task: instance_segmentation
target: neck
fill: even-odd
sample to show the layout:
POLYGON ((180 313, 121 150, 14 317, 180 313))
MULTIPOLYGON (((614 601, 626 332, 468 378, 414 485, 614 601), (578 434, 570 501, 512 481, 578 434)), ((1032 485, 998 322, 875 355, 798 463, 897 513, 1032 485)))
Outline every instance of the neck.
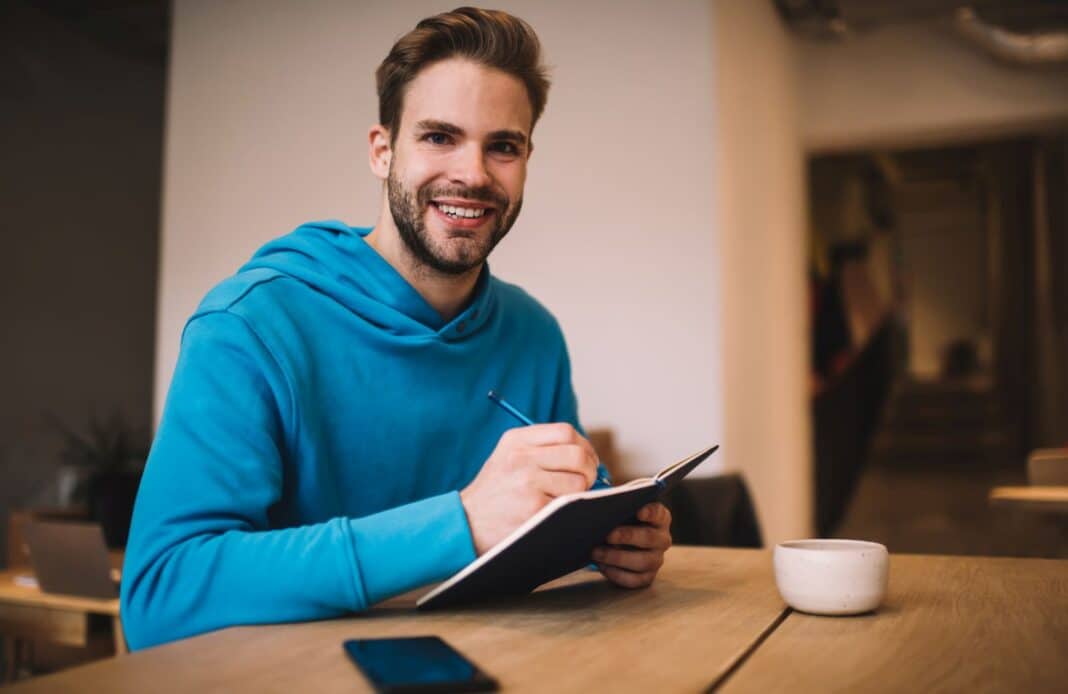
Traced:
POLYGON ((365 237, 365 241, 374 249, 440 314, 444 321, 450 321, 463 310, 473 294, 481 269, 481 265, 462 275, 454 275, 438 272, 416 259, 401 238, 387 204, 384 204, 377 223, 372 231, 365 237))

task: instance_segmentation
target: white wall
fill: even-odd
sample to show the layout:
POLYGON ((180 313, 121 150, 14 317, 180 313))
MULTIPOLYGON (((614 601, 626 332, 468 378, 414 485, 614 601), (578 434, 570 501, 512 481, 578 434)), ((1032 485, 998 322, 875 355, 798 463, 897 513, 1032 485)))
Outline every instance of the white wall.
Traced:
POLYGON ((810 151, 857 149, 879 145, 902 146, 937 144, 1032 130, 1039 127, 1068 123, 1068 65, 1031 69, 999 63, 954 33, 948 25, 911 23, 888 26, 840 41, 819 42, 795 39, 800 93, 800 120, 803 140, 810 151))
POLYGON ((713 7, 715 174, 715 216, 722 278, 718 295, 722 318, 726 442, 732 461, 745 471, 752 488, 767 544, 811 533, 812 475, 807 356, 808 352, 804 173, 798 123, 794 49, 770 3, 715 0, 713 7))
MULTIPOLYGON (((710 17, 706 2, 542 2, 527 0, 498 4, 528 20, 538 32, 555 75, 547 110, 537 129, 523 212, 514 230, 490 260, 495 274, 526 287, 558 315, 569 341, 584 424, 612 426, 630 472, 649 472, 725 435, 718 292, 720 284, 713 188, 710 17)), ((454 7, 456 2, 377 2, 262 0, 200 1, 175 2, 166 149, 156 401, 158 417, 176 358, 181 327, 205 291, 240 265, 261 244, 306 220, 339 217, 353 224, 372 224, 378 211, 379 186, 366 167, 365 132, 377 118, 372 73, 396 38, 424 16, 454 7)), ((728 445, 716 464, 733 459, 728 445)))

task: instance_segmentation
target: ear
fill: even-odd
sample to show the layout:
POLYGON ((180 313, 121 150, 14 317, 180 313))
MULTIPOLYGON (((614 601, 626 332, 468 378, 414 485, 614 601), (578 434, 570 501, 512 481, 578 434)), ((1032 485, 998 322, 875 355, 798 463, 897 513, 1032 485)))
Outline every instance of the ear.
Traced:
POLYGON ((376 124, 370 128, 368 135, 369 155, 369 163, 372 173, 382 181, 388 178, 392 153, 392 148, 390 140, 390 132, 384 125, 376 124))

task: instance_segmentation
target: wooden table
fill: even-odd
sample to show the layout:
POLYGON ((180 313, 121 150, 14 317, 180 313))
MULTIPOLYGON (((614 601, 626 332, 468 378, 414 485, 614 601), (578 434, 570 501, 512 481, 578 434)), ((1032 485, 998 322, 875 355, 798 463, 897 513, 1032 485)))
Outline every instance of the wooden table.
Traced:
POLYGON ((646 691, 699 690, 730 668, 781 615, 784 607, 775 590, 766 553, 754 550, 676 549, 671 551, 657 583, 648 590, 630 591, 612 587, 594 572, 579 572, 556 583, 565 587, 497 605, 422 614, 411 609, 418 592, 349 619, 287 625, 233 628, 43 678, 25 682, 25 692, 84 688, 116 692, 295 691, 336 692, 368 691, 366 683, 342 652, 342 641, 353 637, 438 634, 497 678, 506 690, 596 691, 619 686, 646 691))
POLYGON ((1057 486, 1032 485, 1028 486, 1010 486, 994 487, 989 494, 990 502, 996 505, 1015 507, 1031 511, 1053 513, 1068 514, 1068 486, 1057 486))
POLYGON ((792 612, 727 682, 723 692, 817 691, 822 692, 1060 692, 1068 681, 1068 560, 891 555, 888 597, 876 614, 849 618, 818 617, 792 612))
MULTIPOLYGON (((40 639, 67 646, 84 647, 89 644, 91 615, 102 615, 111 620, 115 654, 123 654, 127 651, 120 618, 119 598, 103 599, 45 593, 35 586, 20 585, 17 580, 34 576, 29 566, 14 569, 0 571, 0 635, 5 637, 5 667, 11 668, 16 652, 15 643, 17 639, 27 640, 40 639)), ((118 575, 123 556, 121 551, 112 551, 111 558, 114 573, 118 575)), ((0 673, 0 683, 6 679, 6 673, 0 673)))
POLYGON ((786 610, 773 585, 770 556, 767 551, 674 547, 654 587, 643 591, 626 591, 609 586, 595 574, 583 573, 560 580, 555 588, 516 600, 461 610, 425 614, 412 611, 415 593, 352 618, 301 624, 232 628, 31 681, 12 688, 13 692, 97 691, 132 692, 246 691, 253 692, 367 692, 367 684, 342 654, 341 641, 354 637, 439 634, 501 681, 505 691, 703 691, 712 686, 728 691, 912 691, 945 690, 1053 691, 1068 681, 1068 561, 892 555, 889 599, 879 613, 855 618, 818 618, 786 610))

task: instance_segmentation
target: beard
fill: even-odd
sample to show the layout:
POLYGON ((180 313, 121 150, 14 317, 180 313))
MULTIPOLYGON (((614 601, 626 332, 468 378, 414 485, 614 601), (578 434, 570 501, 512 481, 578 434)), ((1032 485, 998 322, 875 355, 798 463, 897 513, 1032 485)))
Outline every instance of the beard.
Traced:
POLYGON ((507 234, 518 217, 522 204, 522 197, 511 207, 507 197, 488 187, 442 186, 437 187, 427 184, 414 191, 406 187, 395 175, 391 167, 387 181, 387 192, 391 214, 402 240, 418 264, 445 275, 460 276, 480 267, 494 248, 507 234), (487 203, 493 206, 496 223, 485 238, 472 233, 465 241, 450 248, 450 244, 434 240, 426 229, 425 214, 431 204, 431 200, 440 197, 454 197, 487 203))

